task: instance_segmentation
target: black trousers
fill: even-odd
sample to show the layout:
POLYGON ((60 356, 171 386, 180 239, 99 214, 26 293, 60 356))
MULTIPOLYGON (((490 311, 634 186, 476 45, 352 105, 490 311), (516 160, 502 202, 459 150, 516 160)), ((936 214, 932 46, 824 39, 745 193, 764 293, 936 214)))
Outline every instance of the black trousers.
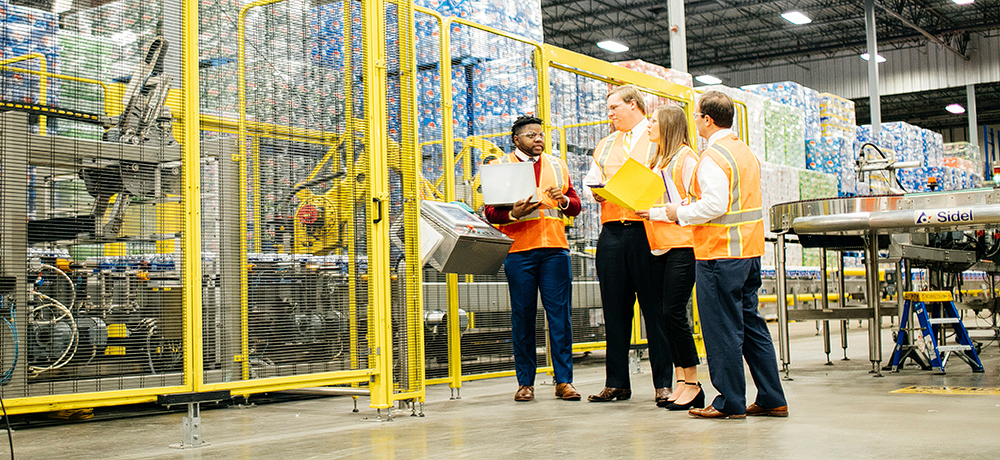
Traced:
POLYGON ((693 248, 673 248, 666 253, 655 257, 654 266, 655 276, 660 281, 664 323, 673 363, 677 367, 686 368, 698 365, 700 361, 688 317, 687 307, 692 295, 692 290, 695 283, 695 257, 693 248))
POLYGON ((613 388, 630 388, 628 356, 630 346, 634 305, 637 299, 645 322, 654 388, 669 388, 672 383, 672 368, 669 345, 667 341, 659 293, 662 279, 654 279, 654 257, 650 251, 643 224, 639 222, 610 222, 604 224, 597 243, 596 266, 600 286, 607 341, 606 362, 606 386, 613 388))

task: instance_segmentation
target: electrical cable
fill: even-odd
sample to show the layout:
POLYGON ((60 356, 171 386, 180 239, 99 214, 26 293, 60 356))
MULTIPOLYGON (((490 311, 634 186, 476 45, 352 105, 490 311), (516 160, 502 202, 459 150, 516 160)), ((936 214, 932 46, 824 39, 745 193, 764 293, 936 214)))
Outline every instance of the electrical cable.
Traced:
POLYGON ((29 366, 29 370, 36 375, 52 370, 58 369, 69 363, 75 355, 79 342, 79 332, 77 324, 70 310, 57 300, 35 291, 31 293, 40 297, 50 302, 50 303, 37 307, 33 308, 29 317, 29 323, 32 323, 32 317, 36 312, 46 308, 54 307, 62 311, 63 315, 53 320, 49 320, 44 322, 38 321, 32 324, 54 325, 64 318, 68 318, 72 329, 69 343, 61 356, 52 364, 47 367, 29 366))
MULTIPOLYGON (((15 306, 13 300, 9 300, 10 305, 10 320, 3 318, 8 327, 11 331, 14 344, 14 356, 13 361, 10 367, 0 378, 0 385, 6 384, 11 378, 16 367, 19 357, 19 345, 15 314, 15 306)), ((6 295, 0 299, 6 299, 6 295)), ((8 300, 3 300, 5 304, 8 300)))
MULTIPOLYGON (((71 300, 69 307, 72 308, 75 306, 76 296, 76 289, 75 285, 70 277, 62 270, 54 266, 47 264, 42 263, 40 266, 42 268, 47 268, 56 272, 66 279, 70 286, 72 295, 71 300)), ((39 272, 38 278, 41 278, 41 273, 39 272)))
MULTIPOLYGON (((10 304, 11 322, 4 318, 4 320, 11 329, 14 342, 14 359, 10 369, 7 370, 0 379, 0 384, 4 384, 9 381, 12 376, 18 360, 18 340, 16 327, 15 310, 15 302, 7 296, 0 296, 0 308, 2 308, 2 304, 9 302, 10 304)), ((3 398, 0 398, 0 408, 2 408, 4 418, 6 425, 10 450, 11 460, 14 460, 14 449, 12 437, 12 429, 10 425, 10 421, 3 402, 3 398)))
MULTIPOLYGON (((865 142, 858 151, 864 156, 865 148, 869 146, 875 150, 883 159, 888 160, 887 155, 882 151, 880 147, 870 142, 865 142)), ((896 184, 904 193, 910 193, 902 185, 899 180, 898 175, 892 170, 886 171, 889 173, 896 184)))

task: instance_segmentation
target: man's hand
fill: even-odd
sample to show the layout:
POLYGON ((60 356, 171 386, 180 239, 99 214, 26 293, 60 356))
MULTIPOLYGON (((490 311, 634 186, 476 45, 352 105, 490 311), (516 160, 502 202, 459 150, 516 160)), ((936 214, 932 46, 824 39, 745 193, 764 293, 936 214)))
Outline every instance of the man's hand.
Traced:
POLYGON ((681 206, 676 203, 669 203, 665 205, 665 210, 666 216, 669 221, 676 222, 677 220, 677 209, 681 206))
POLYGON ((562 192, 560 188, 553 186, 545 190, 545 192, 548 196, 551 199, 557 203, 561 206, 568 206, 570 200, 562 192))
POLYGON ((591 190, 592 195, 595 201, 599 203, 606 201, 606 199, 593 192, 593 190, 591 190))
POLYGON ((635 211, 637 215, 644 219, 648 220, 649 218, 649 211, 647 210, 639 210, 635 211))
POLYGON ((533 212, 539 208, 542 202, 532 202, 527 201, 530 197, 523 200, 520 200, 515 203, 510 213, 513 218, 518 219, 529 214, 533 212))

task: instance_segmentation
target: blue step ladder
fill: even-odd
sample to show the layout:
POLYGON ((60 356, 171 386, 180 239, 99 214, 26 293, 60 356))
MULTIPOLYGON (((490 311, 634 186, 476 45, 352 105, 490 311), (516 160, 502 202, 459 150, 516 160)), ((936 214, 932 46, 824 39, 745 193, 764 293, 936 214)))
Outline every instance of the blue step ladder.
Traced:
POLYGON ((891 372, 898 372, 900 365, 907 358, 912 358, 918 362, 923 369, 933 369, 936 374, 945 374, 944 368, 951 353, 958 352, 956 355, 970 365, 974 372, 984 372, 984 368, 978 356, 975 348, 959 316, 950 291, 919 291, 903 293, 905 301, 891 362, 891 372), (922 338, 916 339, 910 344, 905 343, 910 332, 907 328, 912 311, 919 322, 919 328, 913 328, 912 332, 920 331, 922 338), (941 328, 952 328, 957 345, 947 345, 943 343, 944 335, 941 328), (942 343, 939 343, 937 332, 941 332, 942 343), (923 350, 916 344, 917 340, 923 343, 923 350))

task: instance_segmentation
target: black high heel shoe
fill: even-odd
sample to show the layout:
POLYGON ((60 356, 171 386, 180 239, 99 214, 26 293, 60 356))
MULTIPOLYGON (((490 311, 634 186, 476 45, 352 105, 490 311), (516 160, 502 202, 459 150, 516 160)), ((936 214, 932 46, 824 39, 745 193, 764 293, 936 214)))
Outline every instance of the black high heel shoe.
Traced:
POLYGON ((685 404, 670 403, 666 407, 666 409, 673 411, 687 410, 691 408, 705 408, 705 394, 700 383, 695 384, 693 383, 684 383, 687 385, 697 385, 699 388, 699 393, 689 402, 685 404))

